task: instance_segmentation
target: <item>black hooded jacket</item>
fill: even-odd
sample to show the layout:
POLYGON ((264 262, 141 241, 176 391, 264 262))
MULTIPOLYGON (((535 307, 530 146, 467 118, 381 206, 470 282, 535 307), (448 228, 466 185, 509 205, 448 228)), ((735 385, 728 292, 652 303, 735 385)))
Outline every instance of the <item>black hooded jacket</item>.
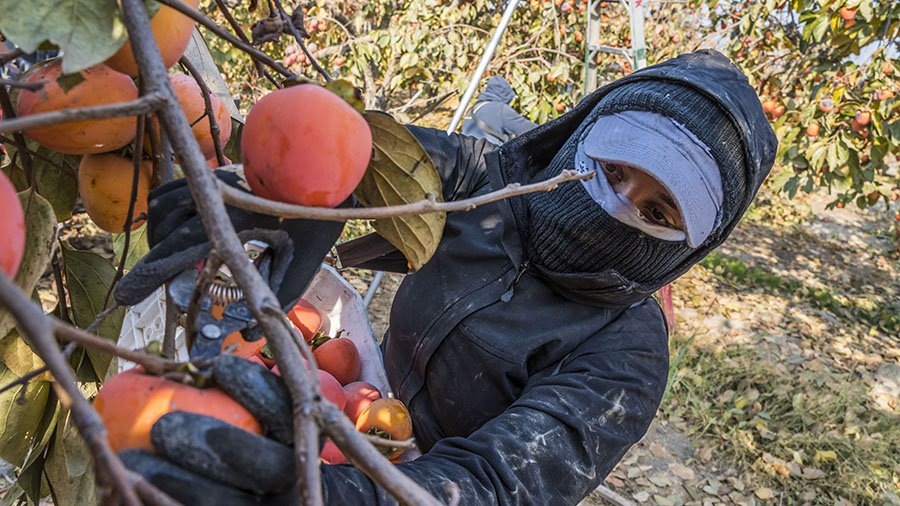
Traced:
MULTIPOLYGON (((444 484, 451 481, 460 487, 462 505, 575 505, 598 486, 631 445, 644 435, 659 406, 668 374, 667 329, 659 306, 649 295, 659 287, 640 286, 612 272, 593 275, 561 275, 529 268, 519 231, 525 229, 522 199, 512 198, 448 216, 444 236, 432 261, 404 280, 396 296, 383 349, 388 376, 396 395, 410 407, 417 442, 425 455, 398 468, 441 499, 447 499, 444 484)), ((756 96, 743 74, 719 53, 703 50, 645 69, 593 92, 569 113, 497 148, 482 140, 414 127, 410 129, 428 150, 443 179, 445 200, 461 199, 494 190, 514 182, 526 182, 547 164, 601 98, 614 87, 643 80, 666 80, 689 86, 716 101, 729 115, 742 136, 748 185, 738 213, 668 277, 674 279, 724 240, 746 208, 771 167, 777 143, 756 96)), ((392 497, 350 466, 323 466, 324 487, 328 504, 376 505, 396 504, 392 497)), ((368 264, 376 268, 390 268, 396 255, 390 252, 368 264)), ((376 250, 365 239, 345 253, 363 258, 362 250, 376 250)))
POLYGON ((478 99, 465 118, 461 130, 464 135, 485 139, 494 144, 499 145, 538 126, 525 118, 509 105, 517 96, 506 79, 500 76, 493 76, 489 80, 483 92, 479 95, 478 99))

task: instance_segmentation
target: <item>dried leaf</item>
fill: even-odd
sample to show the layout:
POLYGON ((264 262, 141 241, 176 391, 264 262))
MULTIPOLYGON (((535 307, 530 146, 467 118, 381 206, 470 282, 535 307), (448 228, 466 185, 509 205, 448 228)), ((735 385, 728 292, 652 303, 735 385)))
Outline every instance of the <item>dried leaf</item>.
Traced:
POLYGON ((837 455, 835 451, 831 450, 817 450, 814 456, 813 460, 818 463, 825 463, 834 461, 837 459, 837 455))
MULTIPOLYGON (((51 204, 41 196, 32 190, 28 190, 18 194, 21 201, 25 217, 26 231, 26 238, 23 259, 15 278, 16 285, 26 294, 31 294, 49 264, 56 233, 56 219, 51 204)), ((0 308, 0 335, 6 336, 15 324, 14 319, 4 308, 0 308)))
POLYGON ((759 499, 764 500, 769 500, 775 498, 775 493, 772 489, 765 487, 761 487, 755 490, 755 494, 759 499))
POLYGON ((679 463, 675 462, 669 464, 669 470, 673 472, 677 476, 683 480, 688 481, 692 481, 695 479, 695 475, 694 471, 687 467, 679 463))
MULTIPOLYGON (((367 171, 353 195, 366 207, 407 204, 423 200, 430 195, 439 201, 442 195, 441 180, 427 153, 410 132, 387 114, 369 111, 364 116, 372 131, 373 143, 373 156, 367 171)), ((447 213, 430 213, 424 215, 399 217, 375 221, 374 226, 378 233, 401 251, 407 259, 413 271, 417 270, 432 257, 442 236, 447 213)))

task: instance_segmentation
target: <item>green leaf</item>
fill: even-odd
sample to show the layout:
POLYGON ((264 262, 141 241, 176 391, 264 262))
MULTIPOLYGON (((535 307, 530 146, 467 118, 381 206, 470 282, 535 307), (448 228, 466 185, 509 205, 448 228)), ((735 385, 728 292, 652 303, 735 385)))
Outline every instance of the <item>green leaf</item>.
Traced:
MULTIPOLYGON (((44 362, 39 358, 21 336, 14 330, 0 340, 0 366, 5 367, 14 374, 19 377, 23 376, 44 366, 44 362)), ((48 373, 42 373, 31 381, 48 381, 53 379, 48 373)))
MULTIPOLYGON (((40 426, 50 399, 51 382, 45 381, 32 381, 26 385, 20 385, 0 394, 0 458, 17 466, 22 466, 30 454, 39 450, 41 439, 44 434, 37 430, 40 426)), ((0 366, 0 385, 5 385, 17 379, 19 375, 4 367, 0 366)))
MULTIPOLYGON (((49 264, 56 233, 56 219, 52 207, 48 201, 32 190, 27 190, 18 194, 25 214, 26 232, 26 240, 23 259, 15 278, 16 285, 26 294, 31 294, 49 264)), ((6 336, 15 324, 13 318, 4 308, 0 308, 0 335, 6 336)))
POLYGON ((45 462, 45 471, 52 490, 56 506, 75 506, 91 504, 97 504, 96 489, 90 455, 87 446, 71 421, 71 413, 67 412, 57 425, 54 443, 50 449, 45 462))
MULTIPOLYGON (((67 220, 71 217, 77 196, 77 169, 80 162, 80 156, 64 154, 52 151, 34 142, 28 142, 28 147, 33 151, 32 160, 35 183, 39 193, 49 201, 59 222, 67 220)), ((10 164, 2 170, 10 179, 18 191, 23 191, 29 188, 24 171, 20 166, 10 164)), ((16 151, 12 145, 9 149, 11 155, 16 151)))
MULTIPOLYGON (((440 201, 442 197, 441 180, 428 154, 411 133, 387 114, 371 111, 363 114, 372 131, 373 145, 373 156, 365 175, 353 194, 367 207, 405 204, 423 200, 429 194, 440 201)), ((442 236, 447 213, 430 213, 424 215, 399 217, 375 221, 374 226, 378 233, 401 251, 407 259, 412 270, 417 270, 432 257, 442 236)))
POLYGON ((119 17, 116 0, 28 0, 0 0, 0 29, 7 38, 27 53, 35 51, 43 41, 48 41, 60 47, 64 54, 62 71, 66 74, 77 72, 104 61, 115 53, 124 43, 127 38, 125 28, 119 17))
MULTIPOLYGON (((66 275, 66 281, 71 301, 71 311, 74 322, 79 328, 85 328, 91 324, 99 313, 103 311, 107 292, 115 276, 115 269, 107 258, 92 252, 76 250, 65 242, 61 249, 66 275)), ((124 308, 119 308, 106 318, 97 328, 97 335, 113 341, 118 339, 124 315, 124 308)), ((88 357, 98 377, 105 378, 111 359, 110 355, 88 350, 88 357)))
MULTIPOLYGON (((130 232, 130 239, 129 250, 125 262, 125 268, 130 269, 145 255, 149 252, 149 247, 147 237, 147 226, 145 224, 130 232)), ((121 259, 125 244, 125 233, 112 234, 113 248, 116 259, 121 259)))

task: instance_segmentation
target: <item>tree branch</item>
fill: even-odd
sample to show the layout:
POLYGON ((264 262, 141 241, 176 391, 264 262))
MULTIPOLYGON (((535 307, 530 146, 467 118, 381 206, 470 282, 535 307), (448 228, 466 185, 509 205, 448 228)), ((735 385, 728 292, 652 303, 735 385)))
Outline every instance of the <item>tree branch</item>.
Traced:
POLYGON ((566 181, 591 179, 595 172, 581 173, 570 170, 565 170, 559 175, 541 182, 524 185, 514 183, 496 191, 468 199, 450 202, 437 202, 433 197, 417 202, 403 205, 365 208, 328 208, 296 205, 264 199, 219 182, 218 186, 226 203, 246 210, 287 219, 299 218, 332 221, 344 221, 352 219, 382 219, 402 216, 419 215, 434 212, 468 211, 480 205, 516 196, 539 191, 549 191, 566 181))
POLYGON ((86 348, 116 356, 143 366, 149 373, 158 374, 175 370, 182 366, 182 363, 160 357, 141 351, 132 350, 118 346, 113 341, 100 337, 59 321, 52 320, 51 325, 53 333, 57 339, 68 342, 74 342, 86 348))
POLYGON ((31 115, 19 118, 0 121, 0 133, 17 132, 43 126, 93 119, 99 119, 123 116, 128 116, 151 113, 159 106, 161 99, 159 95, 151 93, 134 100, 125 102, 80 108, 60 110, 56 111, 31 115))
POLYGON ((33 349, 43 360, 56 380, 53 384, 63 406, 71 410, 72 420, 91 451, 97 467, 97 479, 114 488, 114 493, 119 493, 126 506, 140 506, 141 504, 134 490, 131 486, 124 467, 109 445, 105 428, 98 414, 82 395, 73 372, 53 337, 54 329, 54 321, 45 315, 40 307, 34 303, 4 274, 0 272, 0 305, 4 306, 15 317, 19 327, 33 349))
POLYGON ((290 78, 297 77, 293 73, 268 55, 248 43, 245 43, 230 33, 196 9, 179 0, 158 0, 160 3, 172 8, 193 19, 218 36, 231 44, 238 49, 243 51, 248 54, 251 58, 267 65, 285 77, 290 78))
POLYGON ((187 58, 181 58, 180 62, 191 75, 197 83, 201 90, 204 101, 205 115, 208 119, 218 167, 226 165, 220 137, 220 128, 213 109, 210 90, 197 69, 187 58))
MULTIPOLYGON (((248 39, 241 26, 236 20, 228 8, 224 0, 215 0, 217 7, 242 42, 252 47, 251 41, 248 39)), ((280 88, 281 84, 265 69, 259 60, 253 59, 254 66, 259 74, 271 82, 276 88, 280 88)))
POLYGON ((315 70, 328 82, 333 80, 331 76, 320 65, 313 55, 309 51, 304 42, 303 38, 294 25, 292 16, 288 15, 282 5, 280 0, 273 0, 276 6, 282 19, 287 25, 292 35, 303 52, 307 57, 315 70))

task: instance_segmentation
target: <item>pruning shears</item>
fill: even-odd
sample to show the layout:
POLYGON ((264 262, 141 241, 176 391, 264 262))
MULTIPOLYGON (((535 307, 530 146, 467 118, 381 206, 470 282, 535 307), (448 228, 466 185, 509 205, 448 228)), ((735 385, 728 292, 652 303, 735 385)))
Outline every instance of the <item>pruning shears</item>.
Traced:
MULTIPOLYGON (((191 359, 211 359, 221 354, 223 341, 229 334, 240 331, 246 341, 255 341, 262 338, 242 290, 233 284, 228 268, 223 266, 215 277, 209 284, 205 293, 200 293, 197 315, 193 324, 194 334, 188 336, 189 355, 191 359)), ((290 253, 286 260, 269 244, 253 239, 244 245, 254 265, 273 290, 277 289, 283 276, 283 267, 290 261, 290 253)), ((187 313, 197 285, 202 267, 201 263, 179 273, 168 282, 167 295, 180 312, 187 313)))

